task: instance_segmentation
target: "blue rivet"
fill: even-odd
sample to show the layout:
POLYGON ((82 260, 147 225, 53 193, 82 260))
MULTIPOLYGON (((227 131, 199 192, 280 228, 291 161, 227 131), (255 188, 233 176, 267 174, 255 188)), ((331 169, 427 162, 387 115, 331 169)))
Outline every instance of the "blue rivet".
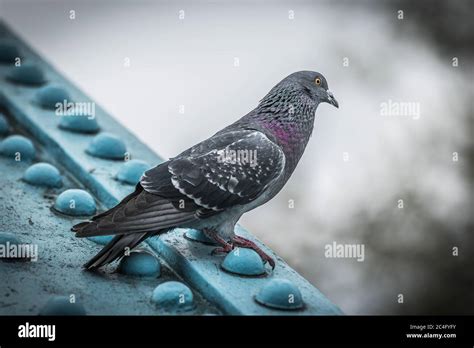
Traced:
POLYGON ((255 299, 258 303, 271 308, 290 310, 299 309, 303 307, 303 303, 302 296, 297 286, 287 279, 280 279, 276 278, 268 282, 259 292, 256 296, 255 299))
POLYGON ((127 150, 125 145, 123 141, 119 138, 111 134, 107 133, 101 133, 94 137, 94 138, 89 145, 86 151, 89 154, 96 157, 107 159, 123 159, 127 150))
POLYGON ((192 291, 184 284, 180 282, 174 281, 168 281, 157 286, 154 290, 152 296, 152 302, 158 305, 159 308, 168 312, 175 313, 183 311, 187 311, 194 308, 193 297, 192 291))
POLYGON ((216 243, 205 235, 202 231, 194 229, 188 229, 185 233, 185 238, 189 240, 198 242, 210 245, 216 245, 216 243))
POLYGON ((62 179, 59 170, 54 166, 48 163, 41 162, 32 165, 26 170, 23 176, 23 179, 30 184, 39 186, 54 187, 62 187, 62 179))
POLYGON ((247 248, 236 248, 227 254, 221 265, 224 270, 228 272, 240 275, 249 276, 259 276, 265 274, 265 267, 263 262, 260 256, 254 250, 247 248))
POLYGON ((4 115, 0 114, 0 135, 5 135, 9 133, 9 125, 7 120, 4 115))
POLYGON ((5 245, 8 241, 10 243, 8 244, 15 245, 22 244, 20 239, 15 235, 11 233, 0 232, 0 244, 1 244, 5 245))
POLYGON ((153 277, 159 277, 161 273, 161 266, 156 256, 149 252, 145 250, 135 250, 130 252, 128 256, 126 255, 121 259, 120 264, 118 269, 120 273, 128 275, 138 276, 153 277))
POLYGON ((151 168, 151 167, 147 162, 139 160, 129 160, 122 165, 119 170, 116 176, 119 181, 127 183, 132 185, 136 185, 145 171, 151 168))
MULTIPOLYGON (((9 233, 0 232, 0 245, 2 245, 5 251, 6 250, 11 246, 24 244, 23 243, 20 238, 13 234, 9 233)), ((6 255, 6 257, 1 257, 0 259, 3 260, 10 261, 15 260, 19 260, 21 259, 17 257, 11 257, 11 255, 6 255)))
POLYGON ((113 238, 115 236, 109 235, 105 235, 101 236, 94 236, 88 237, 86 238, 96 243, 101 245, 105 245, 109 243, 113 238))
POLYGON ((35 149, 33 144, 30 140, 23 136, 19 135, 11 135, 4 139, 0 144, 0 154, 4 155, 19 161, 24 160, 32 160, 35 156, 35 149))
POLYGON ((70 297, 66 296, 55 296, 50 298, 44 307, 40 311, 39 315, 44 316, 55 316, 53 315, 62 316, 71 316, 86 315, 86 312, 82 304, 78 302, 71 302, 70 297))
POLYGON ((89 134, 97 133, 100 129, 99 125, 95 117, 92 117, 88 115, 72 115, 70 116, 66 115, 64 116, 60 116, 59 128, 67 130, 78 133, 91 133, 89 134))
POLYGON ((4 42, 0 43, 0 62, 3 63, 14 63, 16 58, 20 56, 19 49, 18 51, 17 47, 12 44, 8 42, 4 42))
POLYGON ((7 77, 10 81, 21 84, 30 85, 40 85, 46 82, 46 80, 42 71, 39 67, 30 63, 27 63, 20 66, 12 68, 11 71, 7 77))
POLYGON ((50 109, 56 109, 56 104, 59 103, 63 104, 64 100, 70 101, 70 96, 67 91, 62 88, 58 86, 53 86, 49 85, 45 86, 38 90, 35 97, 38 104, 45 108, 50 109))
POLYGON ((55 203, 54 208, 58 211, 65 214, 75 216, 86 216, 93 215, 96 211, 96 205, 94 200, 92 196, 87 192, 83 190, 79 189, 70 189, 61 193, 57 198, 55 203))

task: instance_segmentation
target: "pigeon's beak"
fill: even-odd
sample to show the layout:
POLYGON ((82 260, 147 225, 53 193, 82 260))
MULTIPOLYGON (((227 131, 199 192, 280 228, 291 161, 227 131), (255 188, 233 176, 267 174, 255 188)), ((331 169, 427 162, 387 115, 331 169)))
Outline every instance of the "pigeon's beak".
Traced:
POLYGON ((337 101, 332 93, 333 92, 327 91, 327 93, 328 103, 329 103, 337 108, 339 108, 339 105, 337 101))

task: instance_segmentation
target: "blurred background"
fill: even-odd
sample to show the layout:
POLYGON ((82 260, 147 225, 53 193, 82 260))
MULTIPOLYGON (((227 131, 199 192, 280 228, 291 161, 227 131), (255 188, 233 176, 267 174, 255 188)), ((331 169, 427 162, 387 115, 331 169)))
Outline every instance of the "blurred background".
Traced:
POLYGON ((59 70, 163 157, 170 157, 212 134, 250 111, 273 86, 290 73, 301 70, 315 70, 323 73, 340 104, 340 110, 324 104, 318 108, 313 136, 298 168, 282 192, 269 203, 245 215, 240 222, 280 255, 348 314, 457 314, 474 312, 473 278, 473 110, 474 2, 466 0, 440 1, 220 1, 88 1, 0 0, 0 15, 15 31, 59 70), (325 245, 333 242, 365 245, 364 262, 349 258, 325 258, 325 245), (382 115, 381 105, 390 101, 397 103, 410 102, 419 106, 419 115, 382 115))

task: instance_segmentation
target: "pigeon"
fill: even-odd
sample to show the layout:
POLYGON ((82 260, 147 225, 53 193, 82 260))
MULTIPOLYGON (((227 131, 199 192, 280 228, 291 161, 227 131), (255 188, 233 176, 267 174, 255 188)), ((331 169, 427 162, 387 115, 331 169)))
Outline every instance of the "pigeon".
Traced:
POLYGON ((111 209, 95 216, 91 220, 77 224, 71 229, 78 237, 114 235, 113 239, 83 267, 92 270, 108 264, 123 257, 126 250, 131 250, 149 237, 165 233, 175 228, 190 228, 200 230, 219 246, 212 252, 219 253, 228 253, 236 247, 250 248, 256 251, 265 263, 275 268, 275 261, 252 241, 237 235, 234 231, 235 225, 243 214, 269 201, 282 189, 294 171, 312 134, 316 110, 319 104, 325 102, 339 108, 338 102, 329 90, 327 81, 321 73, 310 71, 299 71, 288 76, 272 88, 252 111, 207 139, 193 146, 176 156, 144 172, 134 191, 111 209))

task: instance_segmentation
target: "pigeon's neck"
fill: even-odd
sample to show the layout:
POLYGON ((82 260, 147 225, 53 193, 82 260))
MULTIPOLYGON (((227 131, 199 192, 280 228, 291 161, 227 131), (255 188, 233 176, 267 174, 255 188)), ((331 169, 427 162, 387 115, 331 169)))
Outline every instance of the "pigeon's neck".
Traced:
POLYGON ((311 136, 314 124, 314 118, 309 118, 304 122, 296 124, 280 122, 267 118, 259 121, 263 131, 272 138, 279 145, 280 145, 286 157, 287 163, 288 174, 291 174, 302 156, 311 136))
POLYGON ((290 91, 286 90, 285 93, 270 93, 260 102, 259 106, 248 115, 244 117, 245 121, 250 127, 259 129, 263 132, 279 145, 280 145, 286 156, 288 174, 291 175, 303 153, 313 131, 315 113, 318 105, 303 91, 298 90, 290 91))

